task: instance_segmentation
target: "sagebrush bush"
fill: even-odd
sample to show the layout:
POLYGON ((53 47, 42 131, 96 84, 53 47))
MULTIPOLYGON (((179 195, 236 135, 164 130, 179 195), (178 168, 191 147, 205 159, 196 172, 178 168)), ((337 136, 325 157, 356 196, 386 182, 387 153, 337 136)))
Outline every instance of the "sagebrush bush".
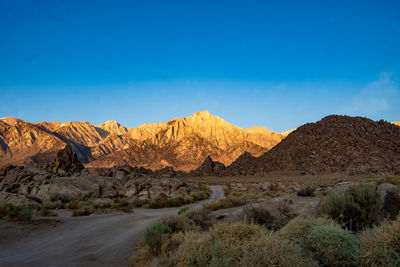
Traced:
POLYGON ((301 240, 301 244, 303 248, 311 253, 314 259, 318 261, 321 266, 359 266, 360 248, 359 240, 349 231, 336 226, 313 226, 310 230, 301 240))
POLYGON ((65 207, 65 208, 70 209, 79 209, 81 205, 80 202, 81 201, 75 200, 73 201, 72 201, 66 204, 65 207))
POLYGON ((342 224, 344 227, 353 231, 360 231, 368 227, 372 227, 380 221, 383 204, 379 193, 374 185, 367 183, 362 184, 351 187, 349 192, 342 193, 329 196, 323 201, 318 209, 319 213, 328 216, 342 224))
POLYGON ((250 223, 254 223, 267 226, 268 227, 273 229, 275 217, 271 215, 271 214, 267 209, 267 208, 261 205, 249 205, 251 206, 246 206, 243 210, 243 218, 246 222, 250 223))
POLYGON ((194 209, 192 208, 181 215, 184 216, 188 218, 192 221, 194 222, 194 224, 203 228, 205 228, 209 225, 208 218, 210 211, 205 209, 194 209))
POLYGON ((303 215, 305 216, 300 216, 292 220, 282 228, 279 230, 278 235, 283 238, 291 241, 298 242, 309 232, 312 227, 317 226, 340 226, 336 222, 329 218, 322 217, 314 218, 309 216, 303 215))
POLYGON ((176 198, 172 198, 168 199, 164 197, 160 197, 150 202, 149 207, 155 209, 169 207, 179 207, 185 204, 186 203, 184 199, 181 197, 176 198))
POLYGON ((177 251, 179 255, 177 257, 178 261, 181 266, 231 266, 237 264, 243 256, 243 245, 255 238, 265 233, 262 227, 257 225, 238 222, 233 224, 225 223, 217 224, 208 232, 197 234, 188 233, 183 244, 181 246, 177 251))
POLYGON ((114 203, 111 207, 114 209, 120 210, 127 213, 132 212, 133 208, 131 203, 124 199, 116 199, 115 201, 114 199, 114 203))
POLYGON ((60 200, 53 201, 49 200, 48 200, 44 202, 44 206, 49 209, 63 209, 65 206, 65 204, 60 200))
POLYGON ((362 262, 364 266, 400 266, 400 216, 396 221, 392 222, 386 222, 382 224, 382 225, 371 230, 368 230, 362 233, 361 237, 362 257, 362 262))
POLYGON ((93 213, 94 213, 95 209, 93 206, 90 206, 84 205, 79 208, 74 210, 73 211, 72 215, 75 216, 87 216, 93 213))
POLYGON ((179 232, 197 230, 201 229, 200 228, 196 226, 194 222, 192 220, 185 216, 166 216, 168 217, 163 217, 161 220, 162 223, 166 225, 170 228, 172 233, 179 232))
POLYGON ((163 240, 166 236, 172 232, 171 228, 166 225, 160 221, 158 221, 147 227, 147 228, 144 235, 144 240, 148 247, 150 252, 154 255, 155 255, 159 254, 163 240))
POLYGON ((301 247, 297 244, 288 240, 280 238, 277 234, 266 234, 243 245, 244 249, 243 255, 239 262, 240 266, 251 266, 258 267, 268 266, 272 267, 277 266, 303 266, 305 267, 318 266, 317 262, 308 254, 303 253, 301 247))
POLYGON ((59 200, 63 203, 65 204, 74 200, 77 198, 71 195, 59 193, 54 193, 50 195, 50 200, 53 202, 55 202, 59 200))
POLYGON ((54 217, 58 216, 58 215, 47 208, 48 207, 42 206, 40 210, 39 215, 45 217, 54 217))
POLYGON ((20 205, 22 206, 13 206, 11 210, 9 211, 8 218, 12 220, 25 221, 30 221, 32 217, 33 209, 32 207, 28 206, 20 205))

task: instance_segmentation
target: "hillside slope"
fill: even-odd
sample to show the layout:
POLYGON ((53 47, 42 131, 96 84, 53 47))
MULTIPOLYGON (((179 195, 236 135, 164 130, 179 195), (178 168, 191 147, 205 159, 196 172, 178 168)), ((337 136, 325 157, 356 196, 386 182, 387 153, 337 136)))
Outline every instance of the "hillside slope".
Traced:
POLYGON ((377 173, 400 174, 400 127, 385 121, 376 122, 366 118, 333 115, 324 118, 320 121, 303 125, 291 133, 280 143, 262 156, 255 158, 248 155, 243 156, 227 167, 226 174, 233 175, 239 174, 260 175, 275 171, 291 171, 310 174, 329 173, 341 172, 351 174, 372 174, 377 173))

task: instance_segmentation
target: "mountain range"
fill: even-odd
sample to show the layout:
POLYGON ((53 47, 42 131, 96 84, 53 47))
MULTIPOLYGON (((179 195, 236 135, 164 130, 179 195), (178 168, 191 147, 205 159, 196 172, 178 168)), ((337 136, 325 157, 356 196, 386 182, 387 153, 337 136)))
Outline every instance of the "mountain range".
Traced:
POLYGON ((142 166, 153 170, 172 166, 175 170, 189 171, 198 168, 208 156, 213 160, 229 165, 246 151, 255 157, 261 156, 283 140, 291 131, 280 133, 275 133, 263 127, 255 127, 247 129, 242 129, 227 122, 217 116, 213 116, 207 111, 195 113, 191 116, 160 123, 148 123, 135 128, 128 128, 114 121, 108 121, 97 126, 86 122, 46 122, 32 123, 16 118, 0 118, 0 166, 8 164, 23 165, 43 165, 51 162, 57 152, 68 144, 77 155, 79 160, 84 163, 86 167, 107 167, 127 165, 136 166, 142 166))

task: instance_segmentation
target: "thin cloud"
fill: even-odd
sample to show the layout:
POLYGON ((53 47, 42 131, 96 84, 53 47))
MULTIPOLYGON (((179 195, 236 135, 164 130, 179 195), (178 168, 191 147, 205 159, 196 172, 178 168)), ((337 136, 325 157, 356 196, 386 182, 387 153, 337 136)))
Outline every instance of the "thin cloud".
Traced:
POLYGON ((353 98, 350 103, 349 108, 345 109, 343 113, 351 115, 376 116, 390 110, 396 103, 399 93, 399 84, 393 80, 393 73, 387 72, 382 72, 378 80, 373 82, 369 84, 365 87, 357 94, 353 98))

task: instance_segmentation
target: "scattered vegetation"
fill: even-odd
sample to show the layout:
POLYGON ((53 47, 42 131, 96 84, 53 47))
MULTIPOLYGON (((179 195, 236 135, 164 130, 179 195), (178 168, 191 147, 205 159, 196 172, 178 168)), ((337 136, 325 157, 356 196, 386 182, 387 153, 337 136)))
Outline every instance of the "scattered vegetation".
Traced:
POLYGON ((34 208, 35 207, 28 205, 23 205, 15 206, 9 203, 1 203, 0 206, 0 219, 5 218, 10 220, 19 221, 31 221, 34 208))
POLYGON ((333 194, 324 200, 319 208, 319 213, 328 216, 337 221, 346 228, 353 231, 360 231, 373 226, 379 222, 383 204, 379 193, 374 185, 367 183, 363 183, 350 188, 349 192, 337 194, 333 194))

